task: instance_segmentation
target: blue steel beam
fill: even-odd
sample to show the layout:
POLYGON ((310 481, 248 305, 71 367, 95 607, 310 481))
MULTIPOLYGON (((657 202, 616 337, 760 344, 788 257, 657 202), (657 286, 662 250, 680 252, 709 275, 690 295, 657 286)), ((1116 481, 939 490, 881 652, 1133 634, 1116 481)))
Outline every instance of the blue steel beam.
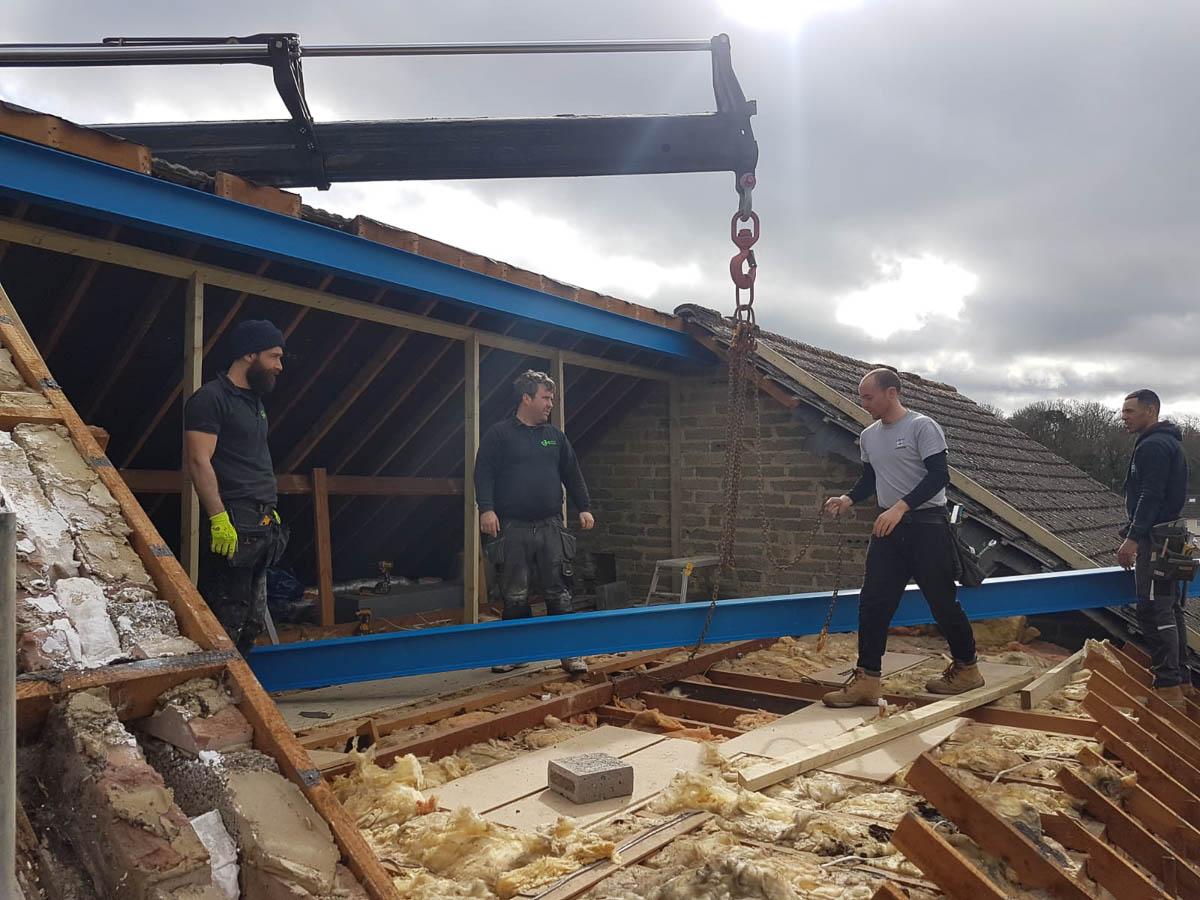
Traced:
POLYGON ((322 226, 0 134, 0 194, 135 227, 284 262, 377 285, 390 285, 457 303, 519 317, 683 359, 709 363, 713 357, 687 334, 539 291, 322 226))
MULTIPOLYGON (((701 633, 709 604, 694 603, 495 622, 254 648, 249 665, 269 692, 545 659, 692 645, 701 633)), ((960 591, 960 601, 971 620, 1023 614, 1051 613, 1129 604, 1134 601, 1132 575, 1118 568, 1109 568, 991 579, 979 587, 960 591)), ((831 593, 806 594, 719 601, 706 640, 713 643, 818 633, 823 624, 831 593)), ((925 624, 934 621, 918 588, 908 587, 893 620, 894 626, 925 624)), ((831 632, 845 632, 857 629, 858 591, 843 591, 832 617, 831 632)))

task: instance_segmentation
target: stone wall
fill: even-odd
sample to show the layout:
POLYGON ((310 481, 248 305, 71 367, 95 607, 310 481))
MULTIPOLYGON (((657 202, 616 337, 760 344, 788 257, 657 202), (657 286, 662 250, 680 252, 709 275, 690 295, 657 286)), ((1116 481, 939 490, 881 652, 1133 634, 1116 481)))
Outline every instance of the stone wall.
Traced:
MULTIPOLYGON (((859 508, 844 526, 827 522, 820 533, 812 534, 821 500, 849 489, 858 476, 859 468, 836 456, 809 450, 812 433, 800 416, 765 395, 758 396, 761 439, 755 440, 752 411, 748 413, 736 553, 740 584, 721 584, 721 596, 756 596, 832 589, 836 581, 844 588, 859 587, 867 537, 874 510, 859 508), (784 570, 774 570, 765 558, 768 545, 776 561, 791 561, 812 535, 811 548, 802 561, 784 570), (854 538, 844 546, 838 579, 838 531, 854 538), (763 526, 764 510, 771 530, 766 537, 763 526)), ((596 529, 581 536, 581 549, 616 553, 618 578, 629 582, 631 597, 644 598, 656 560, 671 557, 669 387, 664 383, 647 388, 634 408, 580 460, 593 500, 596 529)), ((679 401, 681 498, 681 556, 714 554, 721 527, 727 388, 723 373, 681 380, 679 401)))

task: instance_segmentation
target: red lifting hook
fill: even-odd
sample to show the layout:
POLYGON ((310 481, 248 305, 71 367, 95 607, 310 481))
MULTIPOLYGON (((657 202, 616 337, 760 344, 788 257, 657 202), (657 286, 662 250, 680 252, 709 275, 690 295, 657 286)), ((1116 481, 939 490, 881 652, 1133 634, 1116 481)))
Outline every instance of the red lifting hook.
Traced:
POLYGON ((731 239, 740 251, 732 257, 730 264, 731 277, 738 290, 750 290, 753 286, 757 267, 752 248, 759 238, 760 224, 758 214, 752 211, 745 215, 739 212, 734 214, 731 220, 731 239), (751 221, 753 228, 738 228, 738 221, 751 221))

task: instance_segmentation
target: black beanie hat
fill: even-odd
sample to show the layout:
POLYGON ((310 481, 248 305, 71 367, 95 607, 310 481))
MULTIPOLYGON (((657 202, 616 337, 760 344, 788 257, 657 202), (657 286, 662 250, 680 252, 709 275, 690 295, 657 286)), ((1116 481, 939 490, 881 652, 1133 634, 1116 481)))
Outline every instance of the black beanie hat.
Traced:
POLYGON ((229 355, 231 363, 245 355, 257 353, 275 347, 285 347, 285 337, 273 322, 265 320, 246 320, 239 323, 234 329, 229 338, 229 355))

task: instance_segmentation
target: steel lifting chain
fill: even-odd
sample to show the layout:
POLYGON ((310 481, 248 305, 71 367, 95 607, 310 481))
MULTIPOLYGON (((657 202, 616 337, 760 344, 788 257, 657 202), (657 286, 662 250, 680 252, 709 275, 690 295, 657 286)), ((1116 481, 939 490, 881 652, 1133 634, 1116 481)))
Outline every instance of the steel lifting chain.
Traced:
POLYGON ((756 398, 754 374, 756 370, 757 327, 754 314, 754 286, 757 270, 753 247, 760 235, 760 217, 752 210, 752 191, 756 183, 753 174, 745 174, 738 180, 739 207, 732 217, 730 227, 731 239, 738 251, 730 260, 730 273, 735 289, 735 308, 733 316, 733 329, 728 352, 728 394, 725 438, 726 444, 722 480, 722 506, 721 529, 717 545, 718 567, 712 581, 711 599, 703 629, 688 658, 694 658, 705 641, 714 616, 722 576, 734 569, 734 555, 742 474, 742 463, 747 405, 756 398), (750 227, 739 228, 739 223, 748 223, 750 227))

